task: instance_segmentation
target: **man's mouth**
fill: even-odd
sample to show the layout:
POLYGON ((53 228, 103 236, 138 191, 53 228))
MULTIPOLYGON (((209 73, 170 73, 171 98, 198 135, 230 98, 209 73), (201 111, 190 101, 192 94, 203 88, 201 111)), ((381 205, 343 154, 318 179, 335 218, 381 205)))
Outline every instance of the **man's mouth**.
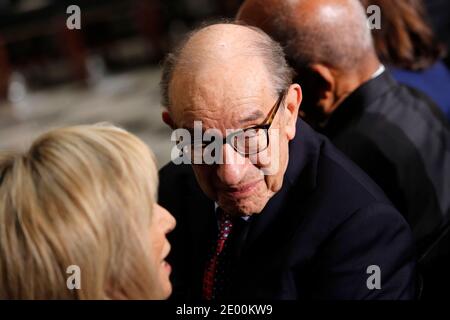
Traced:
POLYGON ((236 198, 245 197, 255 191, 257 187, 263 180, 258 180, 247 184, 235 187, 230 187, 225 189, 225 194, 231 197, 236 198))

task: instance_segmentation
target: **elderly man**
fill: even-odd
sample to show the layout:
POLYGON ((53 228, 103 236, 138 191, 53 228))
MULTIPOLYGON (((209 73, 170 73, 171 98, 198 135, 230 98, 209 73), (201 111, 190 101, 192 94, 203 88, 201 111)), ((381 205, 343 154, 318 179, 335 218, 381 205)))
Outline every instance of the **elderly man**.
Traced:
POLYGON ((387 196, 410 224, 420 253, 424 254, 434 247, 444 233, 450 233, 446 230, 450 217, 450 133, 448 123, 435 105, 419 92, 398 84, 377 58, 364 10, 359 0, 299 0, 295 1, 279 0, 248 0, 243 3, 237 18, 261 28, 285 46, 287 56, 299 75, 299 81, 305 92, 304 112, 307 120, 311 123, 357 164, 385 191, 387 196))
POLYGON ((259 29, 232 24, 215 24, 193 32, 174 54, 169 55, 164 67, 161 88, 166 109, 162 119, 178 132, 195 131, 199 122, 204 133, 211 130, 217 134, 215 139, 195 138, 181 147, 188 160, 194 158, 196 165, 168 163, 160 172, 159 201, 177 218, 178 226, 171 237, 172 251, 169 260, 173 267, 174 297, 180 299, 404 299, 413 298, 415 289, 415 266, 411 232, 406 223, 376 185, 323 137, 317 134, 297 116, 303 95, 300 86, 292 83, 292 71, 288 66, 280 46, 259 29), (195 151, 208 155, 208 145, 219 142, 222 161, 214 163, 198 162, 195 151))

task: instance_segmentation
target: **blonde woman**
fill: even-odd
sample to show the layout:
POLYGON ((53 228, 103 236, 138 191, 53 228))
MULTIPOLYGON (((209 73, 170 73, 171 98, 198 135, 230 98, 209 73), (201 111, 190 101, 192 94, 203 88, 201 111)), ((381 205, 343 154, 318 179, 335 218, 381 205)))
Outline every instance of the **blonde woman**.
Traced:
POLYGON ((79 126, 53 130, 38 138, 26 153, 0 153, 0 299, 166 299, 172 291, 169 279, 170 267, 164 260, 171 249, 165 235, 176 226, 173 217, 165 210, 156 204, 157 172, 152 154, 143 142, 124 130, 109 125, 79 126))

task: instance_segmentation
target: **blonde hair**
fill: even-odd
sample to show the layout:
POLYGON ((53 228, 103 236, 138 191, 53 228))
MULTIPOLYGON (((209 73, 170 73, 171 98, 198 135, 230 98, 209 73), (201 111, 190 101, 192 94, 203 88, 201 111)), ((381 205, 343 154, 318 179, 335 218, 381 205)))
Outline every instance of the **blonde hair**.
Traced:
POLYGON ((136 137, 121 129, 108 125, 94 125, 63 128, 50 131, 37 139, 27 153, 0 153, 0 299, 105 299, 118 297, 134 299, 152 299, 154 295, 154 271, 150 270, 149 243, 149 228, 153 207, 156 200, 157 171, 152 154, 145 144, 136 137), (81 290, 69 289, 65 282, 71 274, 65 273, 70 265, 80 266, 81 274, 81 290))

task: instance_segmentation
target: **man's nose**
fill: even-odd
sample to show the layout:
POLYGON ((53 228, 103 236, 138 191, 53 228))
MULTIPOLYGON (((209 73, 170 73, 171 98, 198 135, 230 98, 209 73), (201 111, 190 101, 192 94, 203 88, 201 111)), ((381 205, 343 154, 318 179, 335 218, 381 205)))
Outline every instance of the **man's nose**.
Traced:
POLYGON ((246 158, 237 152, 230 146, 226 143, 223 148, 223 164, 219 164, 217 170, 217 175, 221 182, 226 185, 231 186, 235 186, 239 184, 245 175, 247 168, 247 164, 246 158))

